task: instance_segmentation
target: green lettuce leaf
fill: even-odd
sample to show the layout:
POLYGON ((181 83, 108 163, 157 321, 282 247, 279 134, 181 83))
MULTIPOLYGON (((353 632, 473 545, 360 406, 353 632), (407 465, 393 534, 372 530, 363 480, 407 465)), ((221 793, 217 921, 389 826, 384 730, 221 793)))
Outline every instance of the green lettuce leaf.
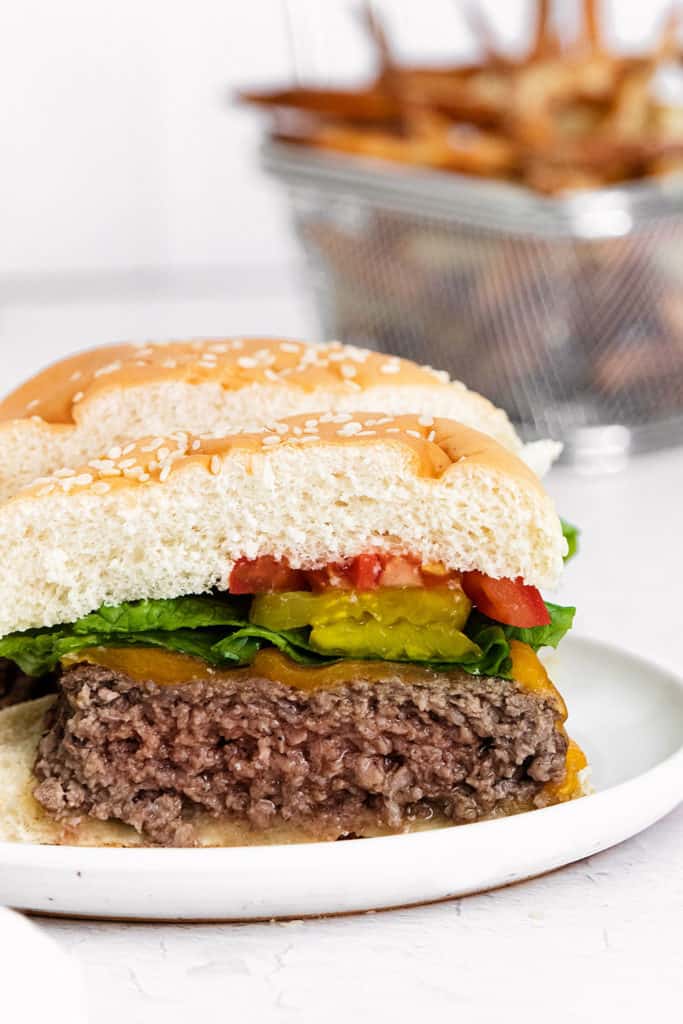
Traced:
POLYGON ((180 597, 171 599, 144 600, 122 604, 118 606, 103 606, 98 610, 80 619, 69 627, 71 632, 81 634, 132 633, 154 631, 173 631, 181 629, 196 629, 204 627, 239 626, 247 620, 249 603, 231 598, 214 597, 210 595, 180 597))
POLYGON ((578 553, 580 529, 575 526, 564 519, 560 519, 563 535, 567 542, 568 546, 568 550, 564 558, 565 564, 578 553))
POLYGON ((244 664, 250 663, 260 648, 274 646, 300 664, 311 666, 330 663, 340 659, 336 657, 328 657, 315 651, 307 643, 309 628, 276 632, 258 625, 248 624, 215 645, 214 652, 225 661, 229 660, 244 664))
POLYGON ((530 645, 535 651, 544 646, 556 647, 565 635, 572 627, 576 609, 570 606, 561 606, 546 602, 546 607, 550 615, 551 621, 547 626, 540 626, 528 628, 521 628, 498 623, 475 610, 472 614, 468 623, 468 634, 476 639, 475 634, 469 630, 480 630, 487 627, 499 629, 506 639, 515 639, 530 645))
MULTIPOLYGON (((28 675, 39 676, 54 670, 62 657, 94 646, 117 647, 137 646, 157 647, 201 658, 215 666, 238 666, 250 664, 261 647, 275 647, 300 664, 314 666, 338 661, 339 657, 320 654, 308 644, 309 628, 275 631, 248 622, 249 602, 207 595, 166 600, 151 600, 127 603, 116 607, 105 606, 72 624, 12 634, 0 639, 0 657, 12 660, 28 675)), ((464 630, 477 647, 477 652, 466 655, 458 663, 424 662, 436 668, 445 669, 457 664, 471 674, 507 676, 511 669, 509 639, 518 639, 537 649, 543 646, 556 646, 572 624, 575 609, 547 604, 552 620, 548 626, 523 629, 500 624, 474 611, 464 630)))

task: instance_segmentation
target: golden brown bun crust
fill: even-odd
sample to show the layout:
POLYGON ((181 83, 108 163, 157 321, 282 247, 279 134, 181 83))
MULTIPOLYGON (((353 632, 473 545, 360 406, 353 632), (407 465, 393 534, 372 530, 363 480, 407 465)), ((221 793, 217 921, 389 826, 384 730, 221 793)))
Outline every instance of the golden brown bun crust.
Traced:
POLYGON ((350 392, 376 386, 449 386, 448 375, 400 358, 342 345, 336 341, 320 346, 285 339, 233 338, 142 345, 120 344, 89 350, 54 364, 27 381, 0 403, 0 421, 37 416, 51 424, 73 424, 77 418, 76 408, 104 391, 167 381, 181 381, 197 384, 218 381, 225 389, 236 390, 250 385, 280 382, 309 391, 326 389, 350 392))
POLYGON ((310 450, 336 445, 362 444, 399 446, 408 453, 417 476, 439 478, 457 464, 459 472, 469 465, 484 468, 516 479, 521 485, 537 493, 545 493, 538 478, 527 465, 488 436, 451 420, 412 415, 388 416, 381 413, 326 413, 319 416, 307 414, 286 418, 257 432, 232 434, 221 438, 197 437, 180 431, 166 437, 148 438, 122 446, 115 446, 98 458, 90 460, 86 466, 40 478, 13 499, 26 501, 31 495, 41 498, 60 491, 72 494, 87 490, 99 495, 123 487, 140 487, 152 482, 165 483, 171 475, 191 465, 202 464, 209 473, 219 475, 225 459, 234 451, 267 454, 291 446, 304 446, 310 450))

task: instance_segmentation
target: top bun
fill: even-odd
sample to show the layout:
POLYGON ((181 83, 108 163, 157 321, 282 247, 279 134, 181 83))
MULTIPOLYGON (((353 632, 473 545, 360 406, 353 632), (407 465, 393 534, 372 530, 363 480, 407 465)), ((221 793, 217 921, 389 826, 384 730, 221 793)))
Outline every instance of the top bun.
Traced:
MULTIPOLYGON (((505 413, 458 381, 450 381, 447 374, 398 358, 334 342, 319 346, 289 340, 238 338, 142 345, 122 344, 90 350, 61 361, 38 374, 0 402, 0 502, 39 476, 83 462, 111 445, 150 434, 165 434, 177 429, 219 435, 239 429, 259 428, 275 418, 311 411, 369 411, 378 407, 388 413, 424 413, 448 417, 487 433, 509 450, 522 455, 522 445, 505 413)), ((554 452, 529 446, 538 460, 532 464, 539 473, 554 452)))
POLYGON ((0 545, 4 561, 0 587, 0 634, 70 621, 101 606, 144 598, 168 598, 226 588, 235 561, 267 555, 287 560, 293 568, 315 569, 369 552, 414 555, 424 563, 440 562, 453 571, 478 569, 494 577, 519 577, 536 586, 553 585, 559 576, 566 547, 555 508, 534 473, 520 460, 485 435, 453 421, 428 417, 327 413, 287 418, 257 432, 231 434, 219 439, 180 432, 113 447, 78 470, 63 470, 39 480, 0 507, 0 545))

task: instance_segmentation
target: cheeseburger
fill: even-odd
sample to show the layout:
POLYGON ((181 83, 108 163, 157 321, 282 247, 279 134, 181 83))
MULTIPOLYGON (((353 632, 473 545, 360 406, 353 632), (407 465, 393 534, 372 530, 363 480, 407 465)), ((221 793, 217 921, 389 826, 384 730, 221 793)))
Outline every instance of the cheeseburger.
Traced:
POLYGON ((77 468, 59 470, 35 481, 1 506, 0 653, 29 678, 55 679, 58 693, 0 711, 0 839, 96 845, 208 845, 279 840, 332 840, 472 821, 538 808, 580 796, 585 757, 565 733, 566 708, 535 652, 557 643, 571 625, 573 610, 546 603, 539 590, 557 583, 567 546, 553 504, 528 466, 491 437, 447 418, 327 410, 280 419, 256 430, 211 437, 180 431, 109 447, 77 468))
POLYGON ((93 349, 64 360, 38 374, 0 402, 0 501, 41 475, 97 457, 106 447, 150 434, 165 434, 179 428, 197 433, 223 433, 263 426, 274 419, 303 412, 383 410, 389 414, 414 413, 449 417, 493 436, 499 443, 525 458, 541 476, 562 446, 547 440, 523 447, 505 412, 445 373, 409 361, 334 342, 323 346, 286 340, 232 339, 142 345, 124 344, 93 349))

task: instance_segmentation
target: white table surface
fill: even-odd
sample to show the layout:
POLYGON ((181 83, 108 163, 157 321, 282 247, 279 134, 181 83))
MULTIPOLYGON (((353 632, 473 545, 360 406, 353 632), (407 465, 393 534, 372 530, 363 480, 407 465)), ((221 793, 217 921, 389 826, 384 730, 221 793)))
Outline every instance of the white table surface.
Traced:
MULTIPOLYGON (((621 846, 531 882, 496 892, 426 907, 345 918, 277 924, 166 926, 45 921, 40 925, 81 963, 86 977, 93 1024, 156 1024, 211 1018, 220 1020, 313 1022, 452 1019, 481 1022, 553 1019, 560 1022, 678 1020, 683 1002, 683 805, 665 820, 621 846)), ((583 478, 567 470, 554 470, 548 482, 563 515, 583 528, 581 556, 568 569, 557 599, 578 605, 577 632, 613 642, 675 670, 681 670, 683 584, 683 448, 658 455, 638 457, 619 475, 583 478)), ((6 385, 44 359, 48 341, 37 329, 30 353, 0 334, 0 368, 6 385)), ((199 331, 220 332, 201 323, 199 331)), ((249 330, 244 317, 238 329, 249 330)))

